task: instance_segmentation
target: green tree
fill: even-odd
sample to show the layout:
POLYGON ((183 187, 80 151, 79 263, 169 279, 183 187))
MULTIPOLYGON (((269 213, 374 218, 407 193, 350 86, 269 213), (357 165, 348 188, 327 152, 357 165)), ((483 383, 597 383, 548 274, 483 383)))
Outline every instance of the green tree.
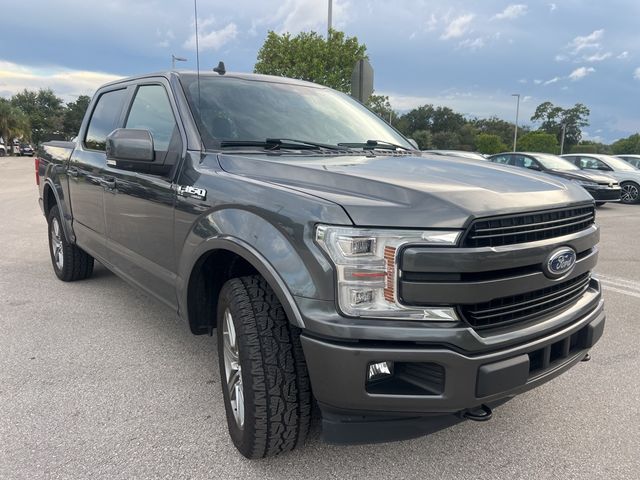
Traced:
POLYGON ((77 135, 86 111, 92 98, 85 95, 80 95, 76 101, 67 103, 63 116, 63 132, 67 138, 71 138, 77 135))
POLYGON ((280 35, 272 31, 268 32, 267 38, 258 53, 257 61, 254 67, 255 73, 283 76, 305 80, 321 84, 346 93, 351 92, 351 77, 354 66, 357 61, 366 58, 366 46, 359 43, 356 37, 347 37, 343 32, 332 30, 328 39, 315 32, 302 32, 295 36, 288 33, 280 35))
POLYGON ((479 133, 476 138, 476 149, 480 152, 484 154, 494 154, 504 152, 508 149, 505 143, 503 143, 500 136, 495 134, 479 133))
POLYGON ((582 140, 582 128, 589 125, 588 119, 591 111, 584 105, 580 103, 575 104, 573 108, 565 109, 547 101, 539 105, 530 120, 541 124, 539 130, 554 135, 559 143, 561 142, 563 126, 566 126, 564 146, 566 151, 570 151, 572 146, 576 145, 582 140))
POLYGON ((64 107, 61 99, 55 95, 51 89, 41 89, 37 92, 26 89, 11 98, 11 104, 26 114, 31 125, 31 138, 35 143, 39 143, 60 134, 62 127, 64 107))
POLYGON ((412 133, 411 138, 416 141, 420 150, 427 150, 432 148, 432 135, 430 131, 424 130, 417 130, 412 133))
POLYGON ((559 145, 555 135, 543 132, 537 131, 528 133, 518 139, 518 150, 523 151, 555 154, 559 153, 559 145))
POLYGON ((0 136, 4 141, 8 152, 14 138, 21 139, 30 140, 30 126, 28 117, 20 110, 12 106, 8 100, 0 98, 0 136))
POLYGON ((610 146, 614 154, 640 154, 640 133, 636 133, 626 138, 620 139, 615 142, 610 146))
POLYGON ((456 150, 460 149, 460 139, 457 133, 453 132, 437 132, 432 135, 432 144, 435 149, 439 149, 456 150))
MULTIPOLYGON (((479 119, 475 118, 470 121, 480 133, 493 135, 497 135, 502 143, 506 145, 512 145, 513 143, 514 133, 515 127, 514 123, 503 120, 496 117, 491 117, 487 119, 479 119)), ((518 131, 519 135, 523 135, 529 132, 530 128, 526 126, 519 126, 518 131)))
POLYGON ((402 115, 398 120, 396 127, 404 134, 411 137, 415 131, 422 130, 431 130, 431 126, 434 109, 432 105, 423 105, 412 110, 402 115))
POLYGON ((591 141, 587 141, 583 140, 578 144, 572 147, 570 151, 572 153, 588 153, 607 154, 611 154, 612 152, 611 146, 598 142, 591 141))
POLYGON ((394 116, 396 115, 391 106, 388 96, 378 95, 371 95, 366 103, 368 107, 382 118, 389 123, 391 123, 394 116))

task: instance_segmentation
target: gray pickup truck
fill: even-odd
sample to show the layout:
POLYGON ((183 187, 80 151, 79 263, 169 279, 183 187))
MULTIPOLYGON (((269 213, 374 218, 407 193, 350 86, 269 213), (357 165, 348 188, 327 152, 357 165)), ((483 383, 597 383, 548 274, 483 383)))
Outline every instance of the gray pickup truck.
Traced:
POLYGON ((592 197, 577 185, 533 172, 417 152, 408 140, 352 98, 316 84, 261 75, 165 72, 121 80, 101 87, 92 100, 75 143, 49 141, 40 148, 35 162, 41 207, 47 220, 51 258, 55 273, 63 282, 90 278, 95 260, 165 304, 185 319, 194 334, 217 335, 220 377, 230 435, 240 452, 250 459, 274 455, 302 445, 317 401, 325 439, 332 442, 363 442, 392 440, 420 435, 466 419, 488 420, 496 406, 561 374, 585 358, 604 330, 605 317, 599 283, 590 275, 597 262, 599 236, 592 197))

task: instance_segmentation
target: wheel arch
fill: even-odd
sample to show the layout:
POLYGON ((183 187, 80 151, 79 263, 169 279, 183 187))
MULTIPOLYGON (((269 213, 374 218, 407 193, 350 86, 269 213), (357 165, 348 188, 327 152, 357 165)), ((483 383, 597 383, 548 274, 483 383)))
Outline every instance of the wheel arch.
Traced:
POLYGON ((203 242, 190 266, 188 276, 185 276, 184 287, 178 293, 181 314, 188 322, 192 333, 197 334, 211 333, 216 324, 216 316, 218 296, 225 282, 229 279, 257 273, 266 280, 278 298, 290 322, 300 328, 304 328, 304 322, 293 296, 283 279, 265 257, 249 244, 240 239, 228 236, 211 238, 203 242))

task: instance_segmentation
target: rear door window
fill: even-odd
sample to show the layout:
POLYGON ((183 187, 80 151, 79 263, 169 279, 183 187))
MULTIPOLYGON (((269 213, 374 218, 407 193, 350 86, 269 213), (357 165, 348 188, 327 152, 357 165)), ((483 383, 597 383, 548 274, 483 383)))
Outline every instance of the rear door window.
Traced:
POLYGON ((126 95, 126 89, 120 89, 103 93, 100 97, 93 111, 84 141, 85 147, 89 149, 104 151, 106 144, 106 137, 115 129, 119 126, 122 110, 126 95))

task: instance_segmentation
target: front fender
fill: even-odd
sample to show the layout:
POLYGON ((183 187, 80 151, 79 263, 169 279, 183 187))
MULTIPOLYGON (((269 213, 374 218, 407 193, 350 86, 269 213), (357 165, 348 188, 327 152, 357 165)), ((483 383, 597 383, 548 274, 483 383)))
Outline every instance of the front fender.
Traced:
MULTIPOLYGON (((52 178, 58 178, 57 174, 55 177, 49 175, 44 181, 45 185, 42 191, 42 206, 43 212, 46 217, 46 213, 52 206, 46 204, 46 192, 48 187, 52 192, 59 209, 61 217, 63 230, 66 238, 68 239, 70 243, 75 243, 76 239, 72 223, 72 216, 69 205, 67 201, 63 187, 60 182, 56 183, 52 178)), ((55 165, 52 165, 52 169, 61 168, 55 165)))
MULTIPOLYGON (((309 245, 305 239, 312 239, 309 231, 282 231, 262 217, 250 211, 238 209, 223 209, 206 214, 198 219, 187 236, 179 261, 177 288, 181 314, 186 314, 189 279, 196 263, 206 253, 215 250, 228 250, 242 257, 248 262, 269 282, 282 304, 290 320, 303 329, 304 324, 293 296, 312 298, 324 298, 333 296, 333 286, 331 282, 327 285, 323 278, 332 278, 331 266, 317 248, 309 245)), ((300 230, 309 230, 312 225, 300 226, 300 230)))

